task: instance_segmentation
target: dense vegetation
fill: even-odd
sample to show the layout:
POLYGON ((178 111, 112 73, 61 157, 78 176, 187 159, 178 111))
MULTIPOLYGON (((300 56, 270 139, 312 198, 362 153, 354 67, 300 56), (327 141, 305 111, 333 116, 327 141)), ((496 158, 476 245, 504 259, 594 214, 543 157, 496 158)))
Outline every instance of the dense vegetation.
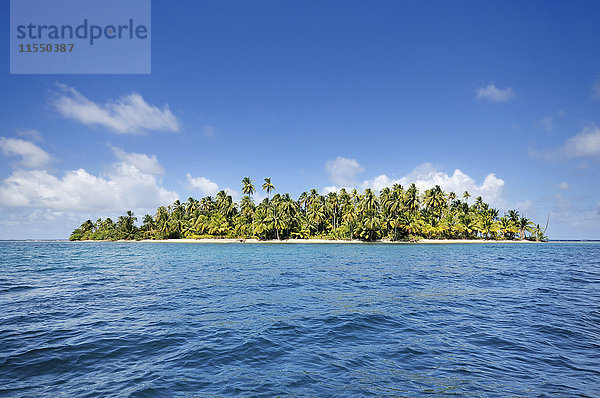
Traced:
POLYGON ((359 239, 372 242, 379 239, 400 240, 413 240, 421 238, 440 239, 483 239, 514 240, 518 239, 545 240, 544 230, 513 209, 500 218, 498 210, 492 208, 479 197, 469 206, 470 193, 464 192, 461 199, 453 192, 445 193, 438 185, 420 194, 414 183, 406 189, 399 185, 384 189, 377 195, 372 189, 366 189, 362 194, 354 190, 348 193, 345 189, 322 196, 314 189, 302 193, 296 201, 287 194, 270 196, 275 189, 269 178, 265 178, 262 187, 268 197, 256 206, 251 196, 257 191, 252 181, 248 176, 242 180, 243 199, 237 205, 225 191, 220 191, 214 199, 210 196, 197 200, 191 197, 183 204, 178 200, 168 207, 160 206, 154 216, 145 214, 140 228, 135 225, 137 219, 130 210, 115 222, 109 218, 94 222, 87 220, 71 234, 70 240, 89 240, 208 238, 222 237, 231 238, 286 239, 290 238, 359 239))

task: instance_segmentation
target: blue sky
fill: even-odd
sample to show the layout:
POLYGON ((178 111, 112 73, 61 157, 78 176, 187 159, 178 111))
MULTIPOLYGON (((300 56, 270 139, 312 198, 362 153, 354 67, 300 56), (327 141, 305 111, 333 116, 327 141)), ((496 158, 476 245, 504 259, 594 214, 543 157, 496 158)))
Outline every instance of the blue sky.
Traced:
MULTIPOLYGON (((9 29, 0 30, 4 50, 0 64, 0 216, 0 238, 64 238, 85 219, 119 215, 131 207, 139 216, 174 198, 201 197, 223 188, 238 197, 242 178, 250 175, 257 183, 270 176, 278 192, 297 194, 314 187, 322 192, 341 187, 380 187, 397 182, 418 182, 422 188, 439 182, 444 188, 480 194, 501 209, 516 208, 542 225, 550 213, 549 236, 555 239, 600 239, 600 24, 600 2, 536 2, 260 1, 152 1, 152 73, 148 75, 9 75, 9 29)), ((0 3, 1 25, 9 26, 9 3, 0 3)))

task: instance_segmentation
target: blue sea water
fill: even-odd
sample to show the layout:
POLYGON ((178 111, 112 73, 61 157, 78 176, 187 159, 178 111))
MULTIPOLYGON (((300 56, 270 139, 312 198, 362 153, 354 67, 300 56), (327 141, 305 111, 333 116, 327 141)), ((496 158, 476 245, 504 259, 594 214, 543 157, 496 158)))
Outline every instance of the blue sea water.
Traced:
POLYGON ((252 244, 87 243, 0 242, 0 396, 135 396, 413 396, 417 395, 492 396, 600 396, 600 243, 398 245, 306 244, 282 245, 252 244))

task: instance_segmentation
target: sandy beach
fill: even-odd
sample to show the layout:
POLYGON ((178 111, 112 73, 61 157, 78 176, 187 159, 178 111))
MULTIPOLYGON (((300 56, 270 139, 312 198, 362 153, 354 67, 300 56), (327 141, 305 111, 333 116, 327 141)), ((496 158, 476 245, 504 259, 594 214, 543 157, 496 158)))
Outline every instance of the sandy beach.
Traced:
MULTIPOLYGON (((236 243, 257 244, 473 244, 496 243, 543 243, 524 240, 506 240, 458 239, 421 239, 415 242, 381 240, 373 242, 367 242, 359 240, 339 240, 317 239, 298 239, 276 240, 240 239, 233 239, 225 238, 221 239, 215 238, 204 238, 202 239, 175 239, 153 240, 148 239, 135 241, 136 240, 120 240, 114 242, 141 243, 192 243, 201 244, 206 243, 215 244, 232 244, 236 243)), ((85 240, 80 242, 110 242, 108 241, 85 240)))

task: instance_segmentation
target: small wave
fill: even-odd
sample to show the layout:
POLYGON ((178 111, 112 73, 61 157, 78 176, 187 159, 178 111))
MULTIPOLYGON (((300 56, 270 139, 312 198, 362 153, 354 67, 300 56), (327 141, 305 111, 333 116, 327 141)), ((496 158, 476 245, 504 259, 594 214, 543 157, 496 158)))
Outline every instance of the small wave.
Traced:
POLYGON ((12 293, 25 291, 32 290, 38 288, 37 286, 23 285, 19 285, 17 286, 13 286, 5 288, 0 288, 0 294, 5 293, 12 293))

